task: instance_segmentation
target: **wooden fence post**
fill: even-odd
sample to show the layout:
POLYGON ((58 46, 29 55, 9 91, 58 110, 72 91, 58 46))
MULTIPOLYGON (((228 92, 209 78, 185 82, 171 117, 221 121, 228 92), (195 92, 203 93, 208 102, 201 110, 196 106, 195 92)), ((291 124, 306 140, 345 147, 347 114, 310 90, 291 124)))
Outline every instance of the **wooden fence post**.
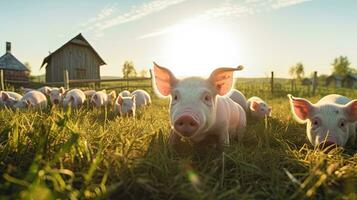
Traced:
POLYGON ((0 77, 1 91, 4 91, 5 90, 4 85, 4 74, 2 68, 0 71, 0 77))
POLYGON ((64 71, 64 88, 67 90, 69 90, 69 76, 68 71, 66 68, 64 71))
POLYGON ((149 69, 150 76, 150 80, 151 88, 153 88, 153 76, 152 71, 153 70, 149 69))
POLYGON ((272 70, 271 75, 271 93, 274 94, 274 73, 272 70))
POLYGON ((318 83, 317 70, 316 72, 315 70, 313 79, 312 84, 312 88, 313 86, 312 90, 312 94, 315 95, 316 90, 318 83))

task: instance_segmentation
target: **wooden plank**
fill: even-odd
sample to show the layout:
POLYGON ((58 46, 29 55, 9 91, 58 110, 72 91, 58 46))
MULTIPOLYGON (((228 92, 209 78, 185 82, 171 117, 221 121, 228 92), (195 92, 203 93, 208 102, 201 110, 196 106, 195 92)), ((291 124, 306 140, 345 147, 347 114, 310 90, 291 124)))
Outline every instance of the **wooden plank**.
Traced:
POLYGON ((2 68, 0 71, 0 84, 2 92, 4 89, 5 91, 4 84, 4 72, 2 68))

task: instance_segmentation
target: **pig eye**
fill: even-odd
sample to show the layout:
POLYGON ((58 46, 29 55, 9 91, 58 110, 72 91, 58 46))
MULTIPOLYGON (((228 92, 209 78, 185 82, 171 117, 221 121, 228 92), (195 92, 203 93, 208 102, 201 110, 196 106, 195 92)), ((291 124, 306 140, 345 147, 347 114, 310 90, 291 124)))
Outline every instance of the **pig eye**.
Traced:
POLYGON ((202 97, 204 103, 208 105, 209 106, 213 105, 212 104, 212 97, 210 93, 206 92, 205 92, 202 97))
POLYGON ((345 119, 341 119, 339 123, 339 128, 344 129, 346 129, 347 125, 346 120, 345 119))
POLYGON ((174 92, 172 96, 172 104, 176 104, 179 100, 179 93, 178 92, 174 92))
POLYGON ((320 126, 321 122, 320 118, 317 117, 313 119, 312 122, 312 127, 314 128, 318 128, 316 127, 320 126))

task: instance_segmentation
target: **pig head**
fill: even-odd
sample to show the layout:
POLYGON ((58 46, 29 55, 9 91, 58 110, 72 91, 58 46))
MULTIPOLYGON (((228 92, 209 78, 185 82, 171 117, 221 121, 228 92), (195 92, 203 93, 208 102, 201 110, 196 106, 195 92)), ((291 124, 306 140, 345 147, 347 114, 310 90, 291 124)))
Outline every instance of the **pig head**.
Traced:
POLYGON ((345 146, 349 139, 355 143, 356 135, 357 107, 357 100, 351 100, 344 96, 332 94, 334 95, 327 95, 318 102, 314 104, 303 98, 299 98, 288 95, 290 100, 291 108, 294 118, 301 124, 307 123, 307 136, 310 142, 316 147, 321 147, 325 148, 331 145, 345 146))
POLYGON ((171 71, 154 63, 155 84, 158 91, 161 95, 170 97, 170 122, 172 130, 171 134, 176 134, 180 137, 174 137, 170 136, 170 138, 177 138, 182 137, 187 139, 194 143, 198 143, 210 135, 217 135, 218 139, 217 143, 222 144, 229 144, 229 131, 233 129, 237 129, 237 123, 235 120, 239 121, 239 115, 244 115, 244 127, 245 125, 245 112, 240 106, 227 97, 222 97, 230 91, 233 84, 233 72, 242 69, 242 65, 236 68, 219 68, 213 71, 208 79, 197 77, 190 77, 180 80, 175 77, 171 71))

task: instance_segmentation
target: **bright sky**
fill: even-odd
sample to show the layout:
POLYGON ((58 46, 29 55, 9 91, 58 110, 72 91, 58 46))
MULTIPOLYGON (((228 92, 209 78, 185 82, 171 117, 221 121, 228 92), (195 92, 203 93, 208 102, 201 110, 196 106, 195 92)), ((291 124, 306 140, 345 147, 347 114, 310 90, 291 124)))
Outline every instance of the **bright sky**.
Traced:
POLYGON ((315 70, 322 74, 331 73, 331 63, 336 56, 343 55, 348 56, 353 67, 357 67, 357 0, 188 0, 132 0, 128 1, 102 0, 98 1, 78 0, 45 1, 39 0, 1 0, 0 5, 1 28, 0 33, 0 55, 5 54, 5 41, 11 41, 13 54, 23 62, 29 62, 32 67, 32 74, 42 74, 46 71, 40 69, 43 58, 47 56, 49 51, 53 51, 81 32, 108 64, 101 68, 101 76, 121 76, 121 67, 125 60, 133 60, 137 69, 152 68, 152 61, 169 68, 178 76, 198 75, 207 76, 215 67, 245 65, 244 71, 237 72, 237 76, 263 77, 268 75, 273 69, 278 77, 286 77, 290 66, 298 62, 303 62, 307 74, 315 70))

